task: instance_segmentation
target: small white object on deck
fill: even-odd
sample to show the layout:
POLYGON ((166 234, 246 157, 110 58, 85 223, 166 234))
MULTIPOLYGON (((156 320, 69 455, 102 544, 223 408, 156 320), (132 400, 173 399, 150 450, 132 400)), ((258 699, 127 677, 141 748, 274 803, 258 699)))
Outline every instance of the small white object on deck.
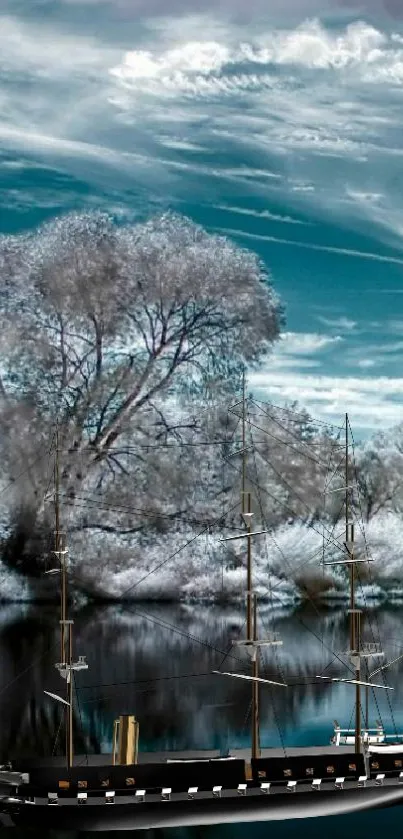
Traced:
POLYGON ((262 793, 269 793, 270 787, 271 786, 270 782, 263 782, 265 783, 261 783, 260 788, 262 793))
POLYGON ((335 788, 339 789, 343 789, 344 785, 345 778, 343 777, 337 777, 335 781, 335 788))
POLYGON ((111 804, 115 803, 115 791, 106 791, 105 794, 105 802, 109 804, 111 804))
POLYGON ((81 805, 87 803, 87 793, 85 792, 80 792, 78 793, 77 794, 77 803, 81 805))
POLYGON ((144 801, 145 795, 146 795, 146 791, 144 790, 137 789, 135 795, 135 797, 139 800, 144 801))
POLYGON ((246 795, 247 785, 246 783, 243 783, 238 785, 238 793, 241 794, 246 795))
POLYGON ((218 797, 222 796, 221 795, 222 790, 222 786, 214 786, 212 792, 213 792, 213 796, 218 797))
POLYGON ((194 798, 198 791, 198 787, 197 786, 195 787, 190 787, 188 790, 188 798, 193 799, 195 799, 194 798))
POLYGON ((170 800, 172 789, 170 788, 163 788, 161 794, 162 799, 163 801, 167 801, 170 800))
POLYGON ((367 776, 365 775, 361 775, 363 776, 359 776, 358 782, 358 786, 360 787, 364 787, 366 786, 367 776))
POLYGON ((311 785, 313 790, 319 791, 321 786, 322 780, 323 779, 316 778, 315 780, 314 778, 311 785))
POLYGON ((384 780, 385 778, 385 774, 377 774, 375 781, 375 784, 378 785, 383 785, 384 780))
POLYGON ((296 791, 296 789, 297 781, 293 780, 287 782, 287 790, 294 792, 296 791))

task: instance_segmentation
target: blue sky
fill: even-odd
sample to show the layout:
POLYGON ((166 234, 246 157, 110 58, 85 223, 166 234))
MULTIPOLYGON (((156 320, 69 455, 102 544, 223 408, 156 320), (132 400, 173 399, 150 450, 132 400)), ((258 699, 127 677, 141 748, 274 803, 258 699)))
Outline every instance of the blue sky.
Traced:
POLYGON ((366 0, 362 4, 338 0, 203 0, 203 14, 193 0, 12 0, 2 0, 0 16, 0 231, 17 232, 70 209, 104 208, 129 221, 170 207, 258 252, 272 272, 274 284, 286 304, 287 330, 269 363, 250 380, 261 396, 281 405, 285 399, 297 399, 318 417, 335 421, 348 409, 353 427, 363 436, 403 421, 403 250, 402 246, 403 128, 403 3, 399 0, 366 0))

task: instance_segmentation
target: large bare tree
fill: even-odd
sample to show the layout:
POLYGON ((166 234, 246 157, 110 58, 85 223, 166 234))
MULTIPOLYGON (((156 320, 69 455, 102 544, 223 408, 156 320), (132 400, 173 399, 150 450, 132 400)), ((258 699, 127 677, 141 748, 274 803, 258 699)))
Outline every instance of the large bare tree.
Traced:
MULTIPOLYGON (((63 216, 32 233, 0 239, 1 412, 1 443, 4 468, 15 489, 10 496, 10 539, 5 547, 8 559, 16 549, 20 558, 27 554, 26 535, 35 531, 35 521, 47 519, 46 488, 49 463, 42 455, 51 439, 57 419, 59 425, 64 497, 78 508, 84 493, 102 493, 110 505, 132 506, 133 514, 116 513, 113 525, 92 507, 79 521, 79 525, 130 530, 142 526, 134 510, 149 506, 157 515, 165 506, 173 516, 181 506, 177 493, 173 504, 169 500, 175 469, 179 468, 178 451, 166 449, 163 455, 152 448, 159 442, 181 441, 191 428, 203 434, 202 411, 183 407, 187 399, 199 406, 208 403, 211 394, 236 388, 241 364, 259 364, 279 335, 284 314, 265 267, 255 255, 220 236, 211 235, 187 219, 170 213, 133 226, 119 226, 105 213, 63 216)), ((187 487, 195 483, 195 462, 180 453, 187 487)), ((30 558, 38 549, 36 544, 27 551, 30 558)))

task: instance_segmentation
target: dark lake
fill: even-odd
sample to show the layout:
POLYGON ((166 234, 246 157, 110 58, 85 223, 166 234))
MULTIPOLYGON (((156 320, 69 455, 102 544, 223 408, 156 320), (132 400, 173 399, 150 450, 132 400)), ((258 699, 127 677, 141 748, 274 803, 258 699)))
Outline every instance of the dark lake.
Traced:
MULTIPOLYGON (((232 643, 245 633, 244 614, 235 607, 158 605, 148 603, 83 609, 75 617, 75 655, 86 654, 89 670, 76 675, 75 744, 77 752, 111 752, 113 720, 121 713, 134 713, 140 722, 140 749, 225 748, 248 745, 250 724, 250 685, 243 681, 212 675, 212 669, 245 670, 247 659, 232 643)), ((267 607, 260 611, 259 636, 276 631, 284 645, 269 648, 262 654, 261 675, 287 681, 289 688, 260 687, 261 745, 287 748, 292 745, 326 744, 333 732, 334 718, 344 727, 353 724, 354 687, 347 685, 321 682, 313 677, 325 671, 343 677, 350 676, 342 661, 348 646, 348 618, 344 611, 335 610, 318 612, 311 607, 293 612, 275 610, 273 614, 267 607)), ((56 606, 26 607, 11 605, 0 608, 0 758, 32 753, 51 754, 55 747, 61 716, 60 706, 43 694, 44 689, 58 693, 65 687, 54 667, 59 655, 59 616, 56 606)), ((327 829, 330 839, 342 830, 362 839, 375 829, 399 832, 403 808, 353 816, 309 820, 309 835, 315 839, 327 829)), ((385 681, 394 691, 377 690, 370 698, 370 725, 381 719, 388 733, 403 732, 403 658, 385 671, 385 681)), ((381 640, 388 661, 403 653, 403 610, 397 608, 370 610, 363 615, 363 634, 365 641, 381 640)), ((200 836, 238 837, 250 829, 254 838, 291 836, 294 830, 308 832, 308 823, 289 822, 187 830, 188 839, 200 836)), ((158 831, 158 835, 166 833, 184 836, 184 830, 158 831)), ((17 839, 19 831, 2 831, 17 839)))

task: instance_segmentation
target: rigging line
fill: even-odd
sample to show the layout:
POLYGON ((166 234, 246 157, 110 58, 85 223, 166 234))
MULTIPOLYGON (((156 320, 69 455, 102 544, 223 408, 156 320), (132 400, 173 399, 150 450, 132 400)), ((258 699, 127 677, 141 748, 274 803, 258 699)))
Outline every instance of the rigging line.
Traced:
MULTIPOLYGON (((317 439, 305 440, 301 439, 297 434, 288 428, 285 428, 277 418, 271 414, 263 410, 258 404, 258 403, 252 400, 252 403, 269 419, 283 431, 295 440, 301 446, 307 447, 308 449, 314 446, 319 446, 323 448, 326 440, 318 438, 318 432, 316 432, 317 439)), ((336 438, 328 437, 327 441, 332 450, 336 451, 342 447, 341 445, 336 442, 339 439, 342 428, 341 428, 336 438)), ((324 461, 323 461, 313 454, 309 454, 305 451, 299 452, 319 465, 326 465, 324 461)), ((273 437, 273 439, 278 440, 273 434, 266 429, 256 425, 255 427, 267 435, 273 437)), ((290 442, 288 445, 295 449, 290 442)), ((308 417, 308 421, 312 421, 308 417)), ((284 445, 284 441, 280 440, 284 445)))
MULTIPOLYGON (((363 514, 360 494, 358 490, 358 502, 361 519, 361 523, 359 523, 360 528, 363 535, 367 557, 371 556, 368 547, 368 542, 367 544, 365 529, 363 525, 363 514)), ((350 425, 350 431, 352 440, 353 460, 353 466, 357 486, 358 488, 358 472, 355 451, 355 443, 352 430, 350 425)), ((388 695, 387 699, 391 718, 395 733, 397 736, 397 728, 390 698, 388 695)), ((379 642, 381 638, 380 627, 376 613, 374 617, 377 626, 379 642)), ((368 575, 370 580, 374 585, 371 567, 369 564, 368 571, 368 575)), ((385 684, 385 673, 381 670, 383 678, 385 684)), ((371 620, 369 620, 374 641, 374 634, 372 630, 371 620)))
POLYGON ((276 726, 278 731, 282 749, 284 754, 284 757, 287 758, 287 753, 285 743, 279 722, 278 716, 273 697, 273 687, 269 685, 269 689, 272 695, 272 709, 275 721, 276 726))
MULTIPOLYGON (((363 522, 363 513, 361 499, 358 482, 358 472, 355 451, 355 443, 352 430, 350 425, 350 431, 352 440, 353 460, 353 466, 358 492, 358 502, 361 521, 357 521, 363 537, 367 557, 370 558, 371 556, 366 538, 365 528, 363 522)), ((377 626, 379 642, 381 638, 380 627, 376 614, 374 615, 377 626)), ((368 566, 368 575, 370 580, 372 581, 372 571, 370 566, 368 566)), ((374 633, 373 635, 373 640, 375 640, 374 633)))
MULTIPOLYGON (((259 403, 264 405, 270 407, 280 410, 284 412, 289 413, 307 420, 306 414, 302 411, 303 412, 297 412, 290 408, 286 408, 283 406, 279 406, 274 404, 270 402, 266 402, 262 400, 258 400, 252 399, 259 408, 259 403)), ((344 430, 344 426, 339 426, 332 423, 329 423, 314 417, 308 414, 308 421, 314 424, 322 425, 326 427, 331 428, 338 429, 340 432, 344 430)))
MULTIPOLYGON (((275 468, 272 463, 259 452, 259 454, 263 461, 274 471, 277 476, 287 487, 303 505, 307 510, 312 518, 315 514, 295 491, 291 485, 287 482, 275 468)), ((295 518, 295 511, 284 502, 283 502, 263 487, 261 490, 267 495, 272 498, 281 506, 288 510, 295 518)), ((319 531, 312 525, 312 529, 323 537, 323 533, 319 531)), ((341 549, 341 545, 334 543, 335 546, 341 549)), ((230 463, 231 466, 236 469, 237 467, 230 463)), ((328 534, 332 532, 328 530, 328 534)), ((254 483, 250 477, 251 482, 254 483)))
MULTIPOLYGON (((205 672, 189 673, 178 675, 163 676, 144 679, 135 679, 124 681, 77 686, 76 691, 101 689, 111 687, 127 687, 133 685, 148 685, 151 683, 177 681, 195 678, 208 677, 212 676, 212 671, 209 670, 205 672)), ((312 682, 306 681, 293 681, 292 687, 308 685, 309 686, 319 686, 316 680, 312 682)), ((278 677, 278 672, 267 672, 265 669, 264 674, 265 678, 273 678, 278 677)), ((311 676, 302 677, 300 676, 289 676, 286 678, 290 681, 303 678, 307 680, 311 679, 311 676)), ((96 700, 90 700, 80 700, 85 704, 96 700)), ((246 667, 245 660, 237 659, 245 667, 246 667)), ((152 685, 149 690, 157 690, 152 685)))
MULTIPOLYGON (((303 451, 298 450, 294 444, 277 437, 272 433, 266 429, 263 428, 248 420, 248 425, 254 428, 263 433, 267 436, 272 438, 275 442, 279 443, 283 446, 290 448, 295 453, 299 454, 307 459, 320 466, 324 465, 322 461, 319 460, 313 456, 303 451)), ((264 441, 260 441, 260 445, 262 445, 264 441)))
MULTIPOLYGON (((213 527, 217 521, 216 519, 209 521, 205 519, 198 519, 184 518, 181 511, 170 514, 165 514, 155 511, 147 510, 135 507, 125 506, 117 506, 100 503, 99 500, 77 496, 73 499, 62 495, 62 500, 70 506, 84 508, 89 510, 93 509, 119 513, 132 512, 141 513, 144 517, 172 520, 181 516, 181 522, 193 524, 204 525, 207 527, 213 527)), ((103 526, 101 522, 91 524, 91 528, 97 529, 103 526)), ((239 530, 243 532, 244 528, 233 526, 231 529, 239 530)), ((231 526, 223 524, 224 529, 231 526)), ((218 521, 219 525, 222 522, 218 521)), ((82 526, 78 528, 81 530, 82 526)))
POLYGON ((55 753, 62 725, 63 721, 63 714, 60 718, 59 724, 55 738, 54 744, 52 752, 52 758, 55 754, 55 753))
MULTIPOLYGON (((118 696, 122 696, 126 695, 126 691, 118 691, 114 690, 113 693, 107 694, 101 694, 94 698, 81 700, 81 705, 86 705, 84 706, 105 702, 118 696)), ((321 686, 317 681, 306 681, 302 682, 294 682, 288 685, 293 688, 298 687, 311 687, 324 689, 324 685, 321 686)), ((137 696, 154 693, 159 688, 151 686, 148 688, 143 688, 131 691, 131 694, 135 694, 137 696)), ((211 676, 211 671, 208 673, 198 675, 205 676, 211 676)), ((268 674, 264 673, 263 675, 268 677, 269 675, 274 676, 279 674, 268 674)), ((115 687, 120 687, 120 683, 116 683, 115 687)), ((204 707, 204 705, 200 705, 200 707, 204 707)), ((171 677, 167 677, 168 680, 171 677)), ((306 677, 307 679, 312 677, 306 677)))
MULTIPOLYGON (((292 486, 289 482, 282 478, 280 474, 269 460, 260 455, 262 458, 270 467, 290 491, 293 492, 296 498, 305 508, 311 519, 314 521, 316 516, 316 511, 311 509, 301 496, 294 491, 292 486)), ((340 550, 342 550, 342 546, 335 540, 334 536, 335 524, 331 527, 326 527, 323 523, 323 530, 319 531, 312 523, 309 528, 320 535, 322 538, 325 531, 328 541, 328 545, 331 543, 340 550)), ((296 517, 296 512, 292 510, 294 518, 296 517)), ((263 492, 267 493, 267 489, 263 488, 263 492)), ((298 515, 297 518, 301 518, 298 515)))
POLYGON ((286 479, 282 477, 281 473, 276 469, 272 463, 269 458, 265 457, 260 452, 260 456, 265 463, 270 467, 275 474, 289 491, 293 492, 295 497, 303 506, 309 514, 312 519, 315 515, 315 510, 312 510, 309 506, 298 493, 296 493, 291 484, 286 479))
MULTIPOLYGON (((284 757, 287 757, 287 753, 286 751, 285 744, 282 732, 278 719, 274 698, 274 693, 272 688, 270 688, 271 700, 271 705, 275 722, 279 737, 282 749, 284 753, 284 757)), ((278 671, 282 680, 285 681, 285 677, 280 663, 279 662, 279 656, 278 651, 276 646, 274 649, 274 655, 277 665, 278 671)), ((266 624, 261 614, 260 619, 266 631, 266 624)), ((292 686, 293 687, 297 686, 294 683, 292 686)))
MULTIPOLYGON (((287 510, 292 514, 295 519, 295 511, 284 502, 279 499, 271 493, 264 487, 262 487, 261 490, 265 495, 267 495, 273 499, 281 506, 287 510)), ((294 492, 292 486, 288 484, 288 488, 295 493, 294 494, 298 499, 306 508, 313 518, 314 514, 301 498, 294 492)), ((263 457, 260 452, 260 456, 265 463, 270 466, 273 470, 278 476, 282 481, 281 475, 275 469, 270 462, 263 457)), ((322 537, 324 533, 320 531, 311 524, 311 529, 322 537)), ((343 550, 340 544, 334 541, 333 542, 333 546, 343 550)), ((326 529, 332 540, 331 531, 326 528, 326 529)), ((254 484, 255 483, 250 477, 250 482, 254 484)), ((231 464, 235 469, 236 467, 231 464)))
MULTIPOLYGON (((42 460, 45 456, 51 454, 48 447, 43 453, 36 458, 23 470, 19 473, 4 487, 0 491, 0 496, 14 486, 18 480, 29 472, 32 468, 34 466, 42 460)), ((49 444, 43 444, 44 446, 49 444)))
POLYGON ((51 644, 38 656, 23 670, 5 684, 0 690, 0 696, 10 687, 18 680, 24 675, 32 669, 48 654, 54 649, 60 645, 60 640, 51 644))
POLYGON ((226 651, 214 646, 213 644, 189 633, 182 630, 167 621, 155 618, 147 612, 141 611, 135 606, 132 609, 134 613, 155 624, 164 629, 169 629, 179 635, 195 642, 222 655, 226 655, 240 663, 244 664, 244 661, 235 655, 229 655, 226 651))
MULTIPOLYGON (((122 445, 116 448, 110 447, 107 451, 117 454, 119 453, 124 454, 135 454, 137 449, 147 449, 174 448, 182 449, 181 448, 204 446, 220 446, 229 442, 230 441, 224 439, 224 440, 211 441, 193 442, 168 443, 152 444, 132 444, 125 446, 122 445)), ((242 443, 241 439, 231 441, 235 443, 242 443)))
MULTIPOLYGON (((252 431, 250 427, 249 429, 252 445, 254 468, 255 469, 257 493, 261 519, 266 530, 269 530, 267 520, 264 514, 262 499, 260 489, 258 468, 257 466, 256 451, 252 431)), ((268 577, 269 583, 268 588, 269 596, 271 599, 272 583, 270 569, 268 567, 268 577)), ((265 536, 266 554, 269 563, 269 552, 267 542, 267 533, 265 536)), ((272 619, 273 631, 275 633, 275 628, 274 615, 272 619)), ((260 652, 258 647, 258 654, 260 652)), ((283 675, 282 677, 284 682, 283 675)))
MULTIPOLYGON (((285 579, 291 579, 294 583, 296 575, 318 555, 323 552, 324 538, 323 534, 323 545, 319 548, 306 560, 302 563, 294 570, 292 570, 291 562, 287 558, 280 546, 271 532, 266 535, 271 539, 278 550, 285 564, 291 569, 289 573, 284 575, 285 579)), ((301 581, 298 585, 306 592, 307 598, 311 603, 319 616, 319 612, 314 601, 309 594, 309 590, 301 581)), ((272 584, 269 588, 265 589, 270 592, 280 584, 278 583, 273 588, 272 584)), ((337 523, 337 521, 333 524, 332 533, 334 533, 337 523)), ((329 544, 329 539, 326 546, 329 544)))
MULTIPOLYGON (((261 491, 275 501, 282 507, 290 513, 291 513, 294 518, 296 517, 295 509, 294 511, 286 502, 282 501, 276 496, 264 487, 261 487, 261 491)), ((319 531, 311 524, 311 529, 322 537, 323 537, 323 532, 319 531)), ((341 550, 342 548, 340 544, 334 541, 333 545, 341 550)), ((241 470, 231 463, 231 467, 239 473, 241 470)), ((249 475, 249 482, 255 486, 255 482, 249 475)), ((327 530, 331 538, 329 544, 332 539, 332 535, 330 530, 327 530)), ((268 463, 265 461, 260 452, 260 455, 265 462, 268 463)), ((308 512, 312 513, 308 507, 308 512)), ((270 467, 271 465, 269 462, 268 464, 270 467)), ((306 506, 303 501, 304 506, 306 506)))
MULTIPOLYGON (((227 659, 227 658, 231 657, 230 652, 233 647, 232 643, 230 643, 228 649, 223 655, 223 657, 220 663, 217 668, 219 671, 223 665, 227 659)), ((242 632, 246 624, 246 618, 245 618, 240 628, 239 627, 239 632, 242 632)), ((237 660, 241 661, 241 658, 237 660)))
MULTIPOLYGON (((267 527, 266 521, 264 515, 259 483, 257 483, 257 489, 261 515, 266 527, 267 527)), ((319 611, 313 599, 309 594, 309 590, 306 586, 302 586, 308 596, 308 599, 311 603, 318 616, 320 616, 319 611)), ((269 585, 268 590, 270 598, 272 598, 273 587, 271 583, 271 576, 269 570, 269 585)), ((290 569, 291 564, 286 558, 282 550, 279 549, 283 559, 290 569)), ((255 469, 257 478, 258 478, 256 457, 254 447, 253 449, 255 469)), ((269 534, 277 548, 279 548, 273 535, 269 534)), ((277 657, 277 650, 275 650, 275 655, 278 666, 279 663, 277 657)), ((253 437, 251 429, 250 432, 252 441, 253 443, 253 437)), ((273 619, 273 632, 275 628, 274 619, 273 619)), ((323 631, 321 642, 323 646, 323 631)), ((280 672, 284 681, 284 679, 281 669, 280 671, 280 672)), ((336 526, 336 523, 333 528, 333 533, 336 526)), ((267 548, 267 537, 266 539, 266 550, 267 548)))
MULTIPOLYGON (((254 469, 255 470, 257 494, 261 520, 266 530, 268 529, 267 521, 264 515, 263 507, 260 489, 259 478, 256 455, 256 449, 252 430, 249 425, 249 433, 252 446, 254 469)), ((262 657, 261 649, 258 647, 256 651, 257 660, 260 668, 262 657)), ((268 569, 269 589, 269 595, 272 601, 271 584, 271 579, 270 568, 268 569)), ((260 704, 259 702, 258 713, 258 730, 260 733, 260 704)), ((249 405, 247 405, 246 418, 244 412, 244 418, 248 422, 249 414, 249 405)), ((278 731, 281 743, 283 744, 282 734, 278 726, 278 731)), ((265 536, 266 554, 268 558, 267 536, 265 536)), ((272 624, 273 632, 275 632, 275 626, 274 617, 272 617, 272 624)), ((279 663, 276 655, 277 651, 275 646, 275 659, 278 668, 279 663)), ((277 718, 275 709, 273 706, 273 713, 277 725, 277 718)), ((285 681, 281 668, 279 670, 282 681, 285 681)), ((259 616, 258 613, 255 617, 256 625, 259 616)), ((254 608, 257 610, 257 599, 256 599, 254 608)), ((273 694, 272 696, 272 707, 273 705, 273 694)), ((269 637, 270 633, 266 636, 269 637)))
MULTIPOLYGON (((370 556, 366 539, 365 529, 363 525, 363 514, 360 494, 358 490, 358 502, 361 519, 358 523, 364 539, 367 558, 371 557, 370 556)), ((357 489, 358 489, 358 482, 357 465, 355 453, 355 443, 353 433, 349 422, 349 428, 352 440, 353 462, 353 467, 357 489)), ((375 634, 373 628, 364 590, 361 582, 362 595, 367 613, 367 618, 371 634, 374 642, 375 642, 375 634)), ((387 700, 390 714, 395 733, 397 736, 397 729, 390 698, 388 695, 387 700)), ((376 706, 379 718, 382 720, 377 700, 374 691, 372 691, 376 706)), ((375 621, 377 625, 379 642, 381 637, 379 623, 375 614, 375 621)), ((368 575, 370 582, 372 578, 372 571, 368 562, 368 575)), ((382 670, 382 676, 385 685, 385 674, 382 670)), ((360 579, 360 571, 357 567, 358 579, 360 579)))
MULTIPOLYGON (((300 572, 304 567, 312 562, 317 555, 321 554, 323 550, 323 545, 317 549, 304 561, 298 565, 296 569, 288 574, 284 574, 284 579, 289 579, 294 580, 295 574, 300 572)), ((243 532, 245 528, 238 527, 235 525, 227 525, 222 522, 222 526, 226 529, 230 529, 239 530, 243 532)), ((282 550, 271 533, 266 534, 272 539, 280 554, 284 556, 282 550)), ((333 539, 334 532, 337 522, 336 521, 330 533, 331 538, 327 540, 326 547, 327 547, 333 539)), ((208 529, 215 525, 215 521, 206 525, 206 531, 203 531, 194 538, 196 538, 208 531, 208 529)), ((283 580, 278 580, 280 581, 270 588, 265 587, 265 591, 269 592, 269 591, 280 586, 283 580)), ((85 583, 85 580, 78 575, 75 575, 75 578, 85 583)), ((93 524, 94 529, 96 529, 98 524, 93 524)), ((319 534, 324 538, 325 538, 323 534, 319 534)), ((166 560, 166 561, 174 556, 174 555, 166 560)), ((287 561, 290 566, 291 567, 289 561, 287 561)))
MULTIPOLYGON (((210 527, 218 523, 222 520, 221 516, 215 520, 186 542, 179 547, 174 553, 170 555, 155 566, 138 580, 122 592, 119 596, 120 600, 124 599, 128 593, 135 589, 151 575, 156 572, 162 567, 177 556, 179 553, 191 544, 198 538, 207 532, 208 532, 210 527)), ((226 512, 227 514, 232 512, 238 506, 238 502, 226 512)), ((80 580, 80 578, 84 585, 86 581, 78 575, 74 575, 76 579, 80 580)))
POLYGON ((49 491, 49 489, 53 479, 52 471, 51 469, 52 455, 56 432, 54 432, 51 441, 48 454, 49 455, 48 460, 48 473, 47 471, 48 478, 48 482, 44 494, 43 501, 44 501, 49 491))
MULTIPOLYGON (((342 456, 339 461, 334 468, 334 469, 328 480, 325 483, 325 491, 333 479, 333 478, 337 473, 343 463, 344 459, 344 456, 342 456)), ((328 469, 330 472, 330 463, 328 465, 328 469)), ((331 453, 329 459, 330 462, 330 459, 332 453, 331 453)), ((343 478, 344 480, 344 475, 343 478)))
MULTIPOLYGON (((225 651, 218 649, 213 645, 179 629, 174 625, 167 622, 158 621, 144 611, 140 612, 135 606, 134 611, 142 617, 164 628, 168 628, 178 634, 188 638, 223 655, 225 651)), ((303 619, 296 617, 297 621, 311 634, 322 643, 320 637, 308 626, 301 620, 303 619)), ((335 659, 336 658, 346 667, 345 663, 331 648, 324 644, 325 647, 335 659)), ((229 656, 243 664, 245 662, 233 655, 229 656)), ((279 599, 282 604, 282 601, 278 595, 274 594, 274 597, 279 599)), ((351 670, 352 673, 356 673, 353 669, 347 665, 347 668, 351 670)), ((255 575, 258 582, 263 585, 261 580, 255 575)))
POLYGON ((72 674, 77 703, 77 708, 78 708, 80 724, 81 730, 84 736, 85 750, 86 765, 88 766, 89 761, 88 759, 88 755, 86 735, 83 724, 80 704, 77 691, 76 678, 74 671, 73 670, 72 674))
POLYGON ((244 717, 242 732, 242 734, 244 737, 246 733, 246 729, 249 721, 250 714, 252 707, 252 699, 250 699, 247 710, 244 717))
MULTIPOLYGON (((267 417, 283 431, 291 437, 296 440, 299 446, 306 446, 309 451, 309 446, 312 445, 312 441, 310 442, 305 441, 300 438, 293 432, 289 429, 284 427, 278 420, 267 412, 263 411, 263 415, 267 417)), ((324 461, 317 458, 307 452, 302 450, 298 451, 292 444, 287 444, 274 436, 273 434, 266 429, 263 429, 258 426, 254 426, 268 435, 273 437, 273 439, 277 440, 285 445, 289 445, 293 450, 321 466, 326 465, 324 461)), ((252 403, 259 407, 253 400, 252 403)), ((319 440, 316 445, 320 444, 319 440)))
MULTIPOLYGON (((344 662, 339 655, 332 650, 328 645, 323 643, 323 645, 330 653, 333 657, 338 659, 343 665, 343 667, 347 667, 354 675, 355 670, 344 662)), ((313 629, 306 625, 302 619, 294 615, 299 623, 318 640, 322 645, 322 641, 321 637, 316 634, 313 629)), ((255 575, 256 579, 262 585, 260 578, 255 575)), ((279 599, 281 601, 279 595, 274 594, 274 597, 279 599)))
MULTIPOLYGON (((367 602, 360 577, 360 569, 356 567, 357 578, 359 583, 361 587, 361 593, 363 598, 366 611, 371 634, 374 642, 375 638, 373 631, 371 622, 369 616, 369 612, 367 602)), ((372 695, 376 705, 377 713, 378 717, 382 724, 382 718, 381 713, 376 696, 376 691, 372 688, 372 695)), ((397 731, 391 708, 390 702, 390 698, 388 696, 390 711, 392 719, 392 723, 394 726, 396 735, 397 735, 397 731)), ((386 684, 385 679, 385 674, 382 672, 381 674, 383 678, 384 684, 386 684)))
MULTIPOLYGON (((326 549, 329 543, 328 540, 325 545, 325 528, 323 525, 322 542, 322 579, 325 580, 325 559, 326 549)), ((325 476, 325 481, 323 495, 323 516, 326 520, 326 490, 334 476, 336 470, 334 470, 330 478, 325 476)), ((333 536, 337 525, 341 517, 344 505, 344 499, 342 499, 338 513, 334 516, 332 532, 333 536)), ((329 454, 327 466, 327 476, 330 471, 331 462, 333 455, 333 451, 329 451, 329 454)), ((322 644, 324 641, 325 632, 324 623, 322 620, 322 644)), ((341 427, 336 438, 336 442, 340 441, 341 433, 343 429, 341 427)), ((340 461, 336 468, 339 468, 342 461, 340 461)))

